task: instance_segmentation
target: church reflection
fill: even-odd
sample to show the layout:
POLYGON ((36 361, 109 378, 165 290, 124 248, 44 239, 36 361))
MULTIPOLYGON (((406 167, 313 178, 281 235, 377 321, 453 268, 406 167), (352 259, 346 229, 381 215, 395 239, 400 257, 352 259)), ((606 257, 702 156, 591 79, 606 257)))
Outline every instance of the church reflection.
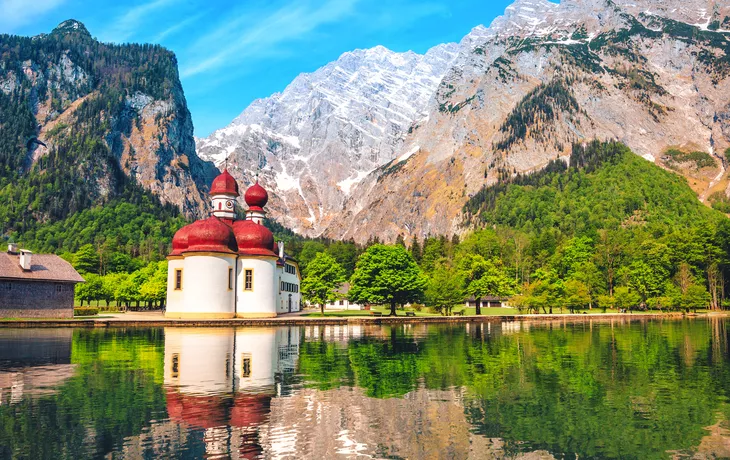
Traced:
POLYGON ((299 352, 300 329, 294 328, 165 328, 164 382, 166 386, 168 414, 171 420, 193 429, 203 430, 206 458, 254 458, 261 455, 262 448, 258 438, 259 427, 268 420, 272 398, 282 394, 282 381, 296 369, 299 352))

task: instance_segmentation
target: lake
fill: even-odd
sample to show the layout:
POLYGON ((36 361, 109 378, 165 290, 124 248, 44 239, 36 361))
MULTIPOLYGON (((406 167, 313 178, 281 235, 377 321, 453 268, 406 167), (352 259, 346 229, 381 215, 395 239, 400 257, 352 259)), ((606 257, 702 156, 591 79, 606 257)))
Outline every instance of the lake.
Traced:
POLYGON ((730 456, 728 321, 718 318, 686 320, 510 322, 496 323, 317 326, 264 328, 0 329, 0 458, 356 458, 520 458, 524 459, 563 458, 717 458, 730 456))

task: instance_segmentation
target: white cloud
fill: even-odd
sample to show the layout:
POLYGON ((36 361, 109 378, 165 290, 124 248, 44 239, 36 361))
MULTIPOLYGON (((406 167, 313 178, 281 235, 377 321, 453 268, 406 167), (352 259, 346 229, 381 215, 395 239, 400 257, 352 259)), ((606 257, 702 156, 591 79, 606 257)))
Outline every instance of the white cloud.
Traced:
POLYGON ((229 15, 210 33, 200 38, 193 46, 193 55, 200 56, 200 59, 192 60, 194 64, 183 69, 181 73, 184 78, 217 69, 223 65, 239 64, 247 59, 267 56, 275 50, 278 45, 304 38, 321 26, 335 22, 353 13, 353 8, 358 0, 329 0, 323 4, 315 6, 308 2, 294 1, 261 18, 244 13, 236 15, 229 15))
POLYGON ((124 14, 120 16, 102 33, 100 37, 102 41, 113 42, 123 42, 127 41, 137 32, 144 21, 148 20, 151 13, 158 10, 174 4, 176 0, 155 0, 138 5, 130 9, 124 14))
POLYGON ((33 21, 39 16, 62 5, 67 0, 0 0, 0 28, 0 32, 9 31, 33 21))
POLYGON ((207 13, 200 13, 195 15, 177 23, 160 32, 150 40, 154 43, 158 43, 170 36, 172 36, 180 32, 187 26, 195 22, 207 13))

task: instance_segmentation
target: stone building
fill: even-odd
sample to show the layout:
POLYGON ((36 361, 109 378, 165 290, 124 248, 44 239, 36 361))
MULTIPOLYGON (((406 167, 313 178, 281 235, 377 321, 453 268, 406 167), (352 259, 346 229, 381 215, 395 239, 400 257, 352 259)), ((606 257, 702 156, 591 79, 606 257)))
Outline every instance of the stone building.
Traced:
POLYGON ((72 318, 73 314, 75 284, 85 281, 68 262, 53 254, 34 254, 26 250, 17 250, 16 246, 11 244, 6 253, 0 253, 0 317, 15 317, 72 318))

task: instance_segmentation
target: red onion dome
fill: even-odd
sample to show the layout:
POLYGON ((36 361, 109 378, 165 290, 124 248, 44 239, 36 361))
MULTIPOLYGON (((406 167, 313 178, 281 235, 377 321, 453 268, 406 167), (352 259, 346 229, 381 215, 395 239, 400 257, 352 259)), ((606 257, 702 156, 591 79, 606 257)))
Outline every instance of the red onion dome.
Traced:
POLYGON ((250 209, 260 210, 267 204, 268 200, 268 192, 257 182, 246 190, 245 195, 245 200, 250 209))
POLYGON ((172 242, 172 251, 169 256, 176 256, 181 255, 188 246, 188 238, 192 225, 192 224, 183 227, 177 231, 173 237, 172 242))
POLYGON ((206 252, 237 253, 237 247, 235 237, 230 227, 218 218, 213 216, 207 219, 197 221, 189 226, 192 227, 188 234, 188 246, 183 252, 187 253, 192 252, 206 252))
POLYGON ((236 180, 230 175, 226 169, 218 176, 213 180, 210 191, 210 195, 230 195, 239 196, 239 188, 236 180))
POLYGON ((233 229, 238 247, 238 254, 248 255, 277 256, 274 252, 274 237, 271 231, 262 225, 249 220, 236 221, 233 225, 233 229))

